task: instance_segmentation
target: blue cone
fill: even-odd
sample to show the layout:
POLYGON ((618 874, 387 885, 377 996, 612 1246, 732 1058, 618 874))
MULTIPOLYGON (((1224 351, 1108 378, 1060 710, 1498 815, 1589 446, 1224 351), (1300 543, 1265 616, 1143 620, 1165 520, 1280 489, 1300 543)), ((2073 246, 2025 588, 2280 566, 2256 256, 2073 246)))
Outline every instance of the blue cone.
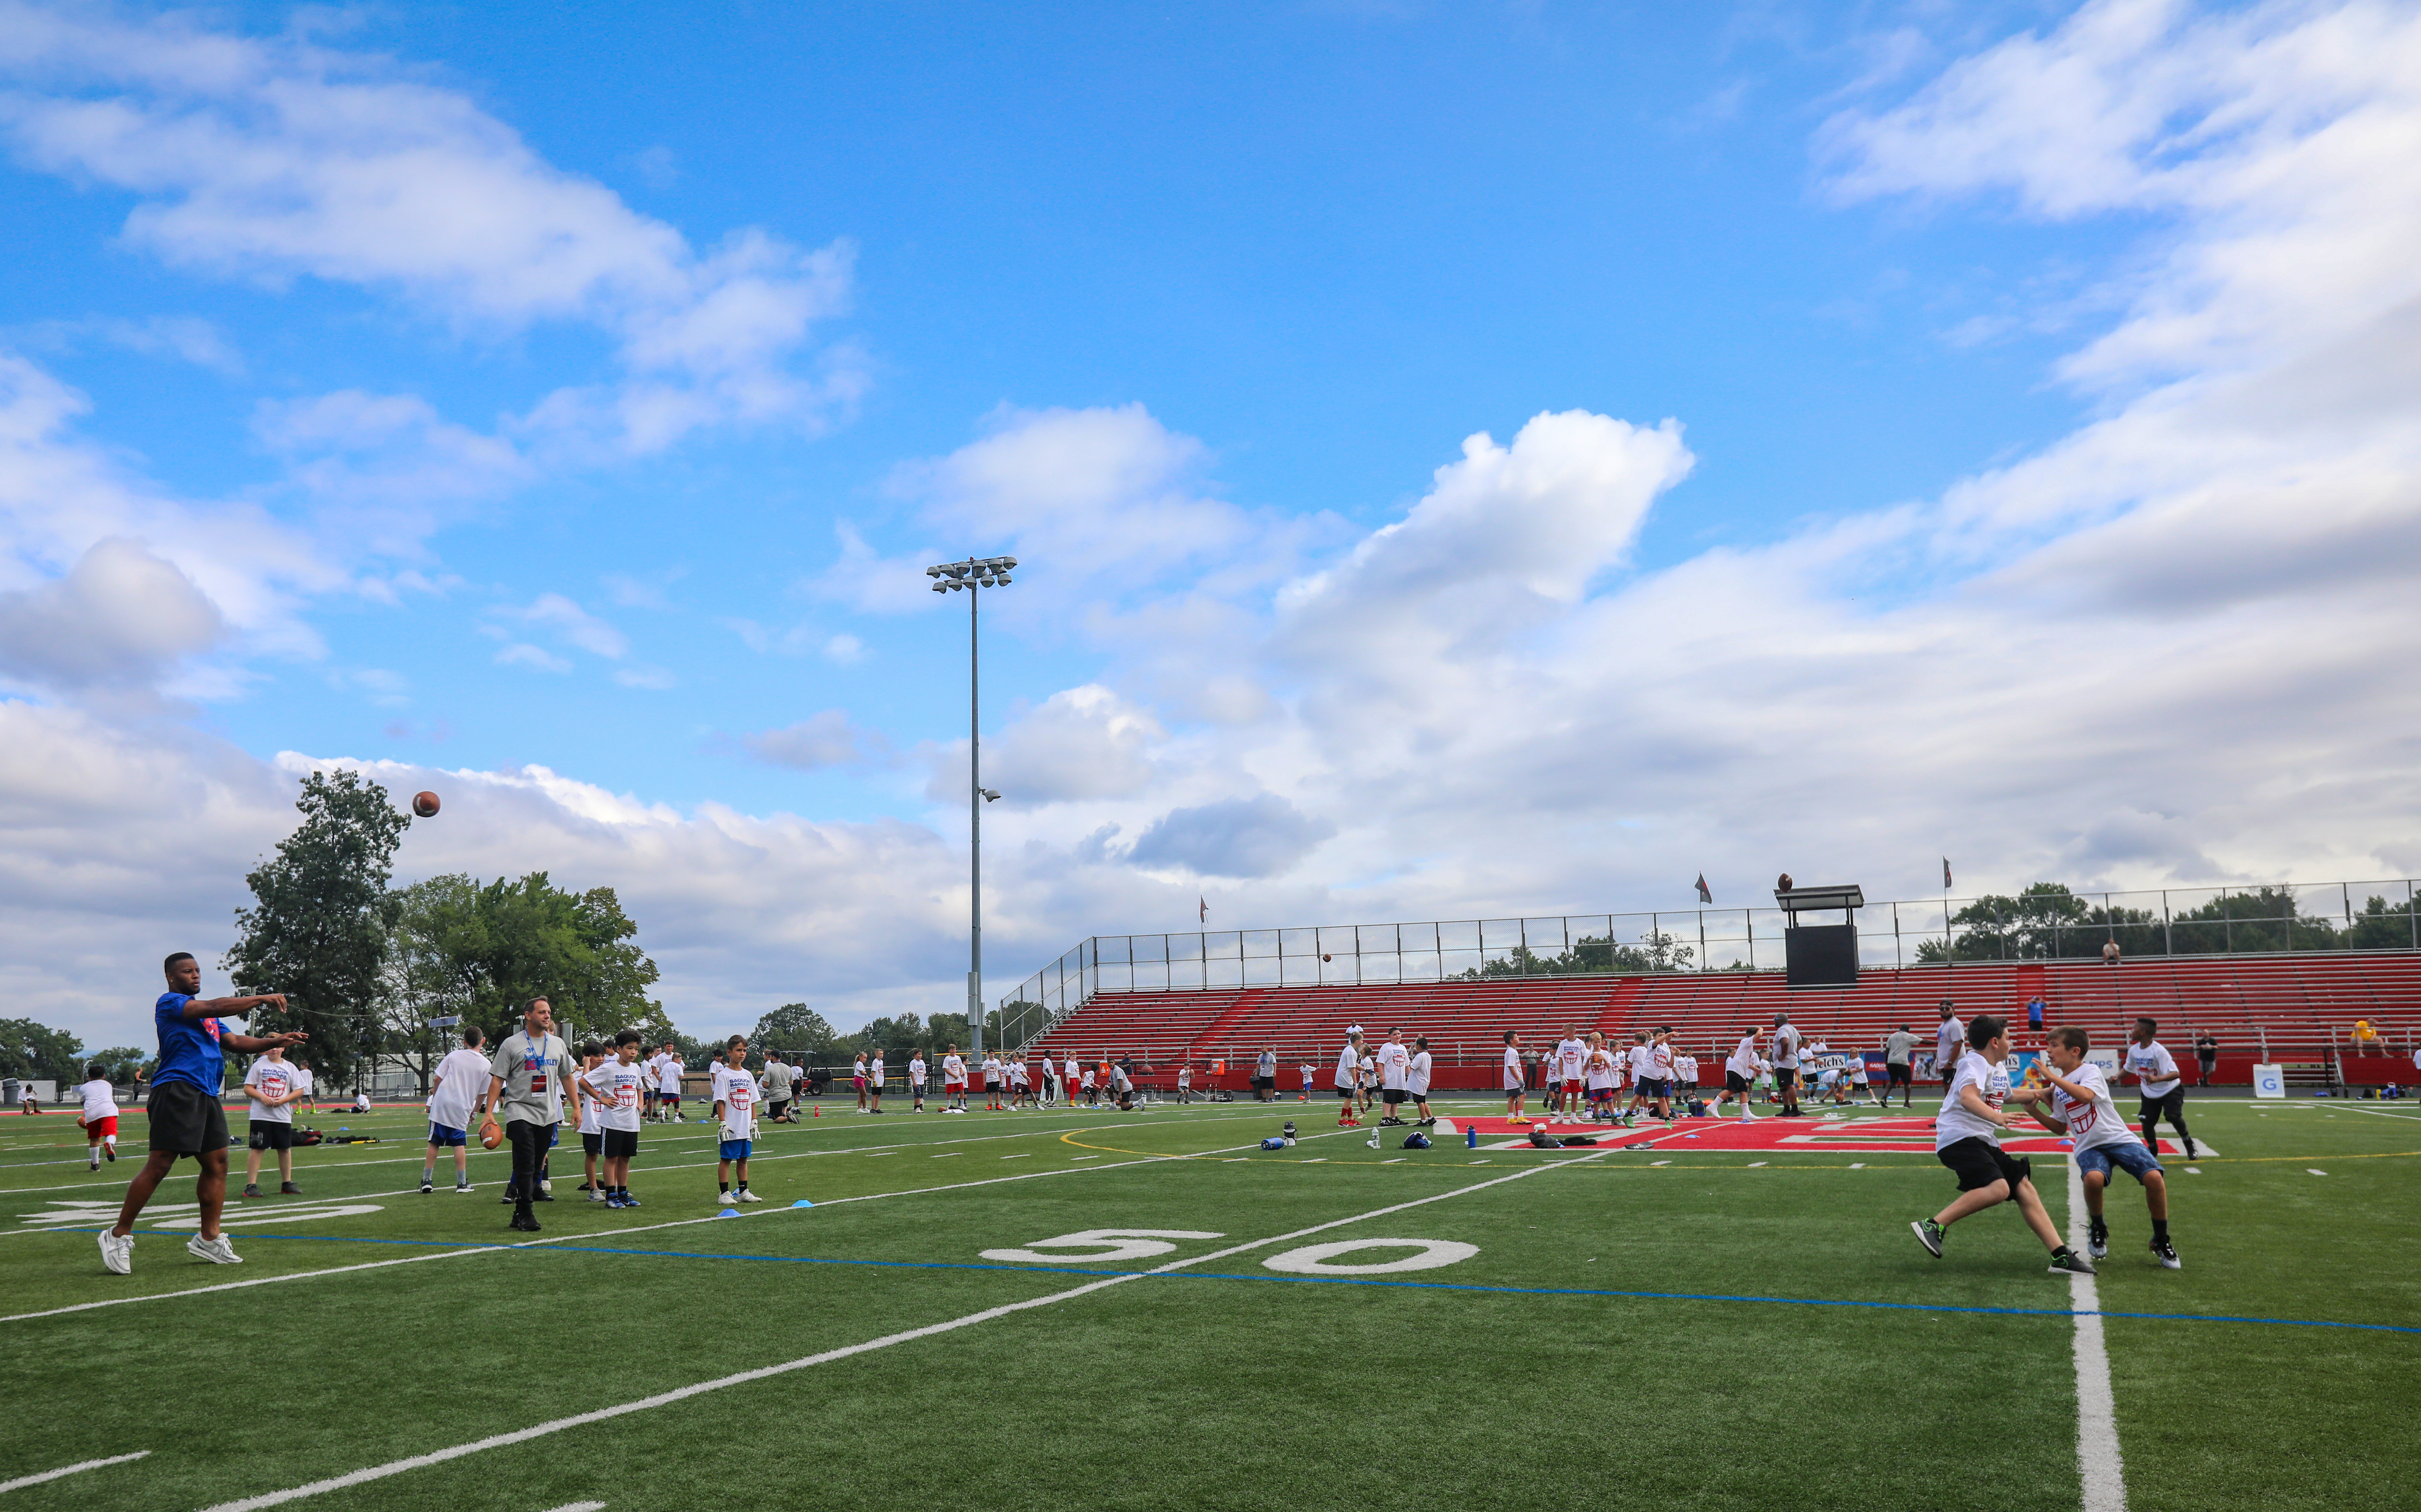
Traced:
POLYGON ((811 1208, 815 1205, 807 1199, 799 1199, 791 1204, 792 1208, 811 1208))

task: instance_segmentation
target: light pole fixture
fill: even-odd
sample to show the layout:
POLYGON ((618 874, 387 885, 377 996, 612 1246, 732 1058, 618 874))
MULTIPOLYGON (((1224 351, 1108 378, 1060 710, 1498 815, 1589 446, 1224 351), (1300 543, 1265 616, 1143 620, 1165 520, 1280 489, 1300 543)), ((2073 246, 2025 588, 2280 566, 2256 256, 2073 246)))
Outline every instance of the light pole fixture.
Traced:
POLYGON ((981 988, 980 811, 984 803, 1000 796, 980 786, 978 607, 980 588, 1008 585, 1017 558, 1003 556, 940 564, 926 569, 934 592, 967 591, 970 610, 970 827, 971 883, 970 966, 967 977, 967 1017, 970 1028, 970 1057, 979 1064, 982 1056, 984 1015, 981 988))

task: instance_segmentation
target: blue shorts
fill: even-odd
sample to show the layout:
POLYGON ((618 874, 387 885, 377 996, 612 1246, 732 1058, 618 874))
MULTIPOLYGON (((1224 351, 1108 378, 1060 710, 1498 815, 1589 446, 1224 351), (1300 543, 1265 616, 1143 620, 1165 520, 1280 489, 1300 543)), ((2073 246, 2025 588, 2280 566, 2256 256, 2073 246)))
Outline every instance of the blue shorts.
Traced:
POLYGON ((432 1122, 429 1125, 428 1144, 436 1146, 462 1146, 468 1144, 467 1131, 463 1129, 452 1128, 432 1122))
POLYGON ((2099 1145, 2075 1150, 2073 1159, 2080 1173, 2100 1173, 2107 1180, 2110 1169, 2114 1164, 2140 1181, 2148 1174, 2165 1171, 2153 1152, 2140 1142, 2131 1138, 2126 1142, 2099 1145))
POLYGON ((739 1140, 722 1140, 719 1145, 719 1159, 725 1161, 743 1160, 751 1156, 752 1141, 744 1139, 739 1140))

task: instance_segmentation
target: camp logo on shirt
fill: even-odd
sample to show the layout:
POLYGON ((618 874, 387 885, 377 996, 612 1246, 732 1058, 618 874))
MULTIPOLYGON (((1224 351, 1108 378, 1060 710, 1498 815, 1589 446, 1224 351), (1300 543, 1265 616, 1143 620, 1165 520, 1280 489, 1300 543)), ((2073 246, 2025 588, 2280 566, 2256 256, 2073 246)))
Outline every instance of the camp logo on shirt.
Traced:
POLYGON ((754 1090, 744 1082, 735 1082, 726 1092, 726 1100, 734 1110, 745 1110, 750 1106, 754 1090))
POLYGON ((529 1075, 528 1096, 541 1099, 547 1096, 549 1081, 546 1069, 547 1060, 542 1056, 529 1056, 524 1059, 524 1069, 529 1075))

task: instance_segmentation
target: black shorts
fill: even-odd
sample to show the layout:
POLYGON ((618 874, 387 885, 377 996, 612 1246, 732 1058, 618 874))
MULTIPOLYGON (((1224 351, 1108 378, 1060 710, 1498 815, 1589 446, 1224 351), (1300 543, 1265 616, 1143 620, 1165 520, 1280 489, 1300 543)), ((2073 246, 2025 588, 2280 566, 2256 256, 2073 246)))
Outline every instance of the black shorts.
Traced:
POLYGON ((1893 1085, 1912 1084, 1911 1070, 1909 1064, 1901 1062, 1890 1062, 1886 1068, 1888 1083, 1893 1085))
POLYGON ((1727 1069, 1726 1073, 1726 1090, 1729 1093, 1737 1095, 1745 1093, 1750 1090, 1751 1084, 1749 1080, 1737 1071, 1727 1069))
POLYGON ((769 1117, 778 1119, 783 1115, 789 1103, 789 1099, 769 1100, 768 1108, 769 1117))
POLYGON ((1251 1087, 1256 1090, 1273 1090, 1274 1085, 1274 1076, 1261 1076, 1257 1075, 1251 1079, 1251 1087))
POLYGON ((249 1121, 248 1137, 248 1147, 257 1150, 287 1151, 293 1146, 293 1129, 291 1123, 264 1119, 253 1119, 249 1121))
POLYGON ((602 1132, 602 1156, 607 1159, 627 1159, 636 1155, 639 1136, 636 1130, 608 1129, 602 1132))
POLYGON ((2141 1100, 2137 1122, 2142 1123, 2150 1122, 2164 1115, 2174 1120, 2181 1119, 2185 1088, 2181 1084, 2161 1098, 2145 1097, 2141 1100))
POLYGON ((585 1156, 594 1157, 599 1155, 602 1149, 603 1136, 601 1131, 597 1133, 584 1132, 580 1135, 585 1156))
POLYGON ((1988 1187, 1996 1181, 2007 1181, 2013 1195, 2019 1183, 2028 1178, 2031 1163, 2023 1158, 2012 1158, 1989 1139, 1972 1135, 1937 1151, 1937 1159, 1958 1177, 1960 1192, 1967 1192, 1988 1187))
POLYGON ((1670 1098, 1671 1094, 1671 1082, 1663 1079, 1642 1079, 1634 1083, 1635 1096, 1652 1100, 1670 1098))
POLYGON ((1389 1106, 1398 1105, 1407 1099, 1408 1095, 1405 1090, 1398 1088, 1389 1088, 1382 1091, 1382 1100, 1389 1106))
POLYGON ((1798 1073, 1797 1068, 1775 1067, 1773 1073, 1777 1090, 1788 1090, 1798 1083, 1798 1073))
POLYGON ((1352 1099, 1355 1095, 1355 1089, 1340 1086, 1335 1089, 1336 1095, 1342 1099, 1352 1099))
POLYGON ((149 1128, 149 1150, 181 1155, 196 1155, 226 1148, 230 1144, 224 1110, 217 1099, 184 1082, 156 1083, 146 1103, 149 1128))

